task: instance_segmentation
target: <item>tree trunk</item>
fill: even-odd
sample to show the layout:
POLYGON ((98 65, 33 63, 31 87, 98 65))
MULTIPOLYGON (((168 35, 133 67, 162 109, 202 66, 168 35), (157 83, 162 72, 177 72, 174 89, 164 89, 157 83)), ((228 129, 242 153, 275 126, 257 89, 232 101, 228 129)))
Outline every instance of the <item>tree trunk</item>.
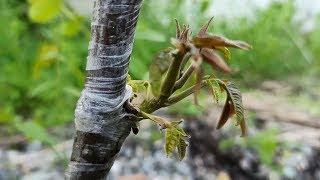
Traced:
POLYGON ((123 105, 131 97, 131 88, 125 84, 128 71, 129 60, 132 50, 134 33, 141 5, 141 0, 95 0, 91 29, 91 40, 89 44, 89 52, 86 70, 87 74, 85 87, 77 104, 75 112, 75 124, 76 130, 70 164, 66 173, 67 179, 105 179, 124 141, 129 134, 134 123, 129 118, 129 114, 123 105))

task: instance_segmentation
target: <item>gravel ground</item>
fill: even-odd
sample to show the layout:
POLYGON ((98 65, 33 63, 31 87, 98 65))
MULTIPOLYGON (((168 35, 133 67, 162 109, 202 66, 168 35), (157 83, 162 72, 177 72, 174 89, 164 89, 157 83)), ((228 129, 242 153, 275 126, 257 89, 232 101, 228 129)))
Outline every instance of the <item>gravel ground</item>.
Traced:
MULTIPOLYGON (((174 157, 168 157, 164 154, 163 147, 163 140, 157 130, 154 135, 152 135, 151 131, 145 131, 136 136, 130 136, 119 154, 119 156, 111 170, 108 180, 115 180, 123 176, 138 174, 142 174, 147 177, 152 177, 152 179, 162 179, 160 180, 173 179, 178 180, 191 179, 192 173, 188 160, 179 161, 174 157), (158 136, 160 139, 156 140, 150 136, 158 136)), ((41 143, 37 142, 34 142, 27 145, 26 150, 22 152, 15 150, 0 150, 0 180, 9 180, 13 179, 30 180, 64 179, 64 163, 61 159, 57 158, 54 152, 47 153, 45 156, 51 156, 53 159, 48 160, 43 158, 39 160, 41 162, 24 162, 29 163, 41 164, 39 165, 32 166, 28 165, 24 166, 19 165, 15 162, 20 161, 22 155, 29 154, 35 154, 42 149, 41 143)), ((65 148, 67 148, 64 152, 66 157, 69 157, 71 150, 71 140, 65 148)))

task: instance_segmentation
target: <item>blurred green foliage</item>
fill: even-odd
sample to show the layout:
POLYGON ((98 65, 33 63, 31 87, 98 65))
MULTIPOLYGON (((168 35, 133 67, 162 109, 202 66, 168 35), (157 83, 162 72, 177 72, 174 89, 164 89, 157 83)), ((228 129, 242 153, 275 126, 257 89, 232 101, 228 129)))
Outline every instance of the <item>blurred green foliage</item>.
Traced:
MULTIPOLYGON (((14 118, 19 117, 24 121, 32 121, 35 127, 51 127, 73 121, 73 108, 83 85, 84 77, 85 58, 87 53, 87 42, 89 38, 89 31, 86 27, 86 22, 70 11, 69 14, 59 11, 56 17, 40 21, 47 24, 39 24, 34 22, 30 11, 36 11, 32 5, 25 1, 15 0, 1 0, 0 19, 0 23, 6 28, 0 28, 0 117, 0 123, 9 125, 8 128, 0 129, 6 132, 12 132, 12 128, 20 130, 23 128, 16 128, 14 118), (67 24, 72 22, 72 26, 67 24)), ((28 131, 21 131, 24 133, 28 131)))
POLYGON ((312 56, 313 59, 315 64, 313 68, 310 69, 312 74, 319 77, 320 67, 320 16, 319 14, 316 22, 314 31, 313 31, 310 33, 305 35, 307 40, 306 43, 311 52, 312 56))
POLYGON ((222 150, 227 152, 228 149, 235 145, 239 145, 239 146, 247 148, 251 148, 256 151, 259 156, 262 163, 267 165, 271 167, 274 167, 274 161, 277 150, 279 143, 277 134, 278 134, 277 130, 273 129, 267 129, 269 130, 259 132, 257 133, 253 136, 251 136, 246 139, 237 139, 240 141, 238 141, 234 138, 228 138, 223 140, 219 142, 219 148, 222 150))
MULTIPOLYGON (((45 132, 47 128, 65 124, 73 121, 73 111, 84 82, 85 59, 87 55, 87 49, 90 33, 88 19, 77 15, 68 4, 61 0, 0 0, 0 7, 0 55, 0 134, 21 132, 31 139, 38 138, 45 142, 52 142, 43 136, 50 136, 45 132)), ((320 62, 320 25, 316 26, 315 31, 302 36, 299 32, 299 23, 291 23, 295 10, 292 3, 287 3, 275 3, 265 10, 257 11, 256 18, 250 19, 241 17, 231 20, 216 19, 212 29, 232 39, 241 39, 247 41, 253 45, 254 49, 248 53, 234 51, 230 62, 233 68, 239 70, 232 75, 245 83, 256 85, 264 79, 285 79, 289 76, 301 75, 308 72, 311 65, 315 73, 319 72, 320 62)), ((144 4, 137 30, 134 50, 130 67, 130 73, 134 79, 147 79, 148 68, 151 60, 159 50, 165 49, 170 43, 170 39, 175 33, 174 18, 191 25, 192 29, 196 29, 208 19, 206 15, 211 4, 209 0, 202 0, 195 3, 191 0, 147 0, 144 4)), ((173 112, 183 112, 188 115, 196 115, 200 112, 193 105, 185 105, 184 108, 174 107, 173 112)))
POLYGON ((232 21, 228 21, 220 23, 216 26, 216 31, 220 32, 227 35, 227 37, 243 39, 252 44, 253 48, 249 53, 244 53, 240 51, 236 51, 232 53, 233 56, 231 62, 234 69, 239 70, 233 76, 252 85, 259 84, 264 79, 275 79, 286 80, 289 76, 293 76, 307 74, 310 67, 313 64, 318 60, 309 56, 309 47, 317 46, 315 41, 308 43, 300 31, 302 23, 294 22, 295 8, 292 0, 286 3, 274 2, 267 10, 257 10, 255 19, 241 18, 232 21))
POLYGON ((28 13, 30 18, 33 22, 44 23, 45 23, 51 20, 57 16, 58 16, 60 9, 60 8, 62 4, 62 0, 29 0, 30 7, 28 13))

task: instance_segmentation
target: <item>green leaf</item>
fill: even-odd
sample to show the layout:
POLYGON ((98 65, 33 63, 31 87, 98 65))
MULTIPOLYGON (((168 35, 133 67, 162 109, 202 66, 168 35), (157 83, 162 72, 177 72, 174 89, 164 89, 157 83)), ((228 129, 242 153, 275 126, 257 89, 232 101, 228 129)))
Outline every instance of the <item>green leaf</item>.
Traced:
POLYGON ((134 93, 140 93, 146 91, 149 86, 149 82, 144 80, 131 80, 127 83, 131 86, 134 93))
POLYGON ((172 154, 177 147, 179 159, 181 160, 185 157, 187 144, 185 140, 186 137, 188 136, 183 129, 179 127, 179 124, 183 121, 173 121, 172 123, 171 121, 171 126, 166 129, 166 140, 165 149, 166 153, 168 156, 172 154))
POLYGON ((150 88, 150 83, 148 81, 140 80, 128 80, 128 82, 127 84, 131 86, 134 94, 133 98, 131 103, 136 106, 137 105, 139 105, 144 101, 152 98, 152 96, 150 88))
POLYGON ((184 139, 180 138, 178 146, 177 145, 178 151, 178 155, 180 160, 183 160, 184 158, 185 157, 187 144, 184 139))
POLYGON ((170 53, 171 49, 166 49, 168 50, 164 50, 157 54, 157 55, 153 60, 149 68, 149 78, 151 85, 152 92, 155 96, 159 96, 162 79, 164 75, 167 71, 171 62, 173 57, 172 57, 170 53))
POLYGON ((30 19, 34 22, 39 23, 46 23, 55 18, 59 13, 62 2, 61 0, 30 0, 29 3, 30 3, 29 14, 30 19))
POLYGON ((216 47, 214 48, 222 52, 223 53, 226 60, 230 60, 231 58, 231 54, 230 50, 226 47, 216 47))
POLYGON ((183 137, 187 137, 188 135, 186 133, 181 127, 177 126, 175 127, 177 131, 178 131, 180 136, 183 137))
POLYGON ((177 146, 179 142, 179 132, 174 128, 167 128, 166 130, 165 139, 166 143, 165 144, 165 149, 166 153, 168 156, 172 154, 177 146))
POLYGON ((211 88, 211 92, 214 99, 217 103, 219 103, 219 99, 221 95, 221 89, 219 84, 217 80, 212 80, 214 81, 208 80, 208 82, 211 88))
POLYGON ((181 121, 172 121, 171 124, 172 126, 177 127, 183 122, 181 121))

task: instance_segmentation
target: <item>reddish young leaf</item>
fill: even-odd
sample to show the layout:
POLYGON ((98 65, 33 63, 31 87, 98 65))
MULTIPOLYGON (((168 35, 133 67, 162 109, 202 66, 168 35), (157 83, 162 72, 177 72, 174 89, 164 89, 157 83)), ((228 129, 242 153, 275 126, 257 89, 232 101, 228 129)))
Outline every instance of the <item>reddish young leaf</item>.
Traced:
POLYGON ((201 28, 198 34, 198 37, 202 37, 206 35, 209 27, 213 19, 213 16, 208 22, 208 23, 201 27, 201 28))
POLYGON ((232 82, 228 82, 226 83, 222 83, 220 84, 224 89, 227 93, 227 101, 225 107, 223 111, 222 117, 221 117, 219 122, 222 121, 220 124, 224 125, 223 124, 224 121, 226 121, 228 120, 224 118, 226 118, 228 114, 226 112, 230 111, 228 108, 227 103, 231 105, 230 106, 231 112, 229 113, 229 117, 235 114, 236 116, 236 126, 240 125, 241 130, 242 132, 242 136, 246 136, 247 132, 245 121, 243 104, 242 103, 242 98, 241 93, 237 86, 233 83, 232 82))
POLYGON ((176 38, 179 39, 181 35, 181 27, 177 19, 175 19, 176 25, 176 38))
POLYGON ((195 87, 195 92, 193 93, 194 97, 194 101, 195 105, 199 105, 198 99, 198 95, 201 88, 201 83, 203 76, 203 70, 201 66, 197 68, 196 71, 196 83, 194 89, 195 87))
POLYGON ((201 50, 201 54, 203 58, 203 60, 210 64, 212 67, 213 68, 217 68, 217 69, 222 71, 226 73, 230 73, 231 71, 231 70, 224 60, 216 53, 211 49, 209 49, 205 48, 201 50))
POLYGON ((230 99, 229 96, 226 100, 223 110, 222 114, 221 115, 217 125, 217 129, 219 129, 223 127, 229 118, 229 117, 233 115, 234 111, 233 110, 232 102, 231 104, 230 99))
POLYGON ((208 48, 213 49, 216 47, 230 47, 237 48, 245 50, 250 50, 251 48, 251 46, 247 43, 242 41, 234 40, 230 40, 224 37, 215 35, 205 35, 207 36, 199 37, 195 37, 193 38, 193 42, 195 45, 196 46, 200 48, 208 48))
POLYGON ((189 25, 184 25, 184 27, 181 33, 181 35, 179 39, 184 43, 187 43, 189 41, 190 29, 189 25))

